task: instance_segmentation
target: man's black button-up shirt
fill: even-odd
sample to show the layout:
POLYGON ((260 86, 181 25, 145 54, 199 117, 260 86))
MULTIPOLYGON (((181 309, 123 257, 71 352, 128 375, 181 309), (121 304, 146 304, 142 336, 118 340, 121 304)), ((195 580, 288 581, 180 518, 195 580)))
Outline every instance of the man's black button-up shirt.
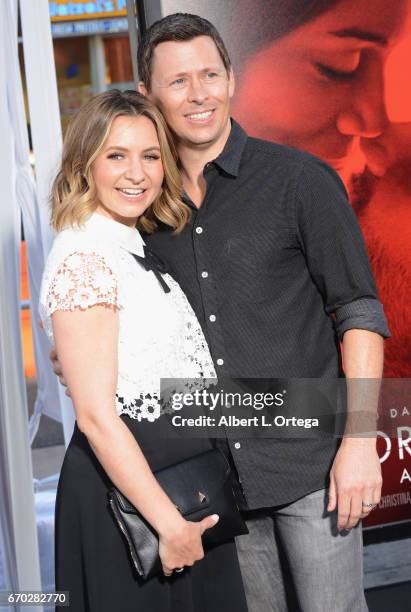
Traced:
MULTIPOLYGON (((241 378, 336 378, 342 374, 339 342, 345 331, 355 328, 370 330, 387 337, 389 333, 370 268, 362 236, 341 180, 329 166, 307 153, 249 137, 234 120, 230 136, 221 155, 203 168, 208 191, 199 210, 186 198, 193 211, 191 221, 181 234, 177 236, 164 227, 145 239, 150 248, 169 264, 171 272, 186 293, 204 329, 218 374, 241 378)), ((229 443, 249 508, 267 507, 287 503, 327 485, 328 475, 337 446, 337 440, 323 439, 248 439, 229 443)))

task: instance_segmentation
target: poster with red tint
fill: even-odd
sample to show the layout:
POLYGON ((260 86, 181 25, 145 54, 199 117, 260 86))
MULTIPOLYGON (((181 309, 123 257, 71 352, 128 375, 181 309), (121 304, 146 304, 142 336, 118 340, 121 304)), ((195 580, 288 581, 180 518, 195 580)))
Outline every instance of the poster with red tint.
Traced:
POLYGON ((235 53, 239 67, 233 114, 251 134, 308 151, 326 161, 338 171, 344 182, 363 231, 382 302, 389 321, 392 338, 385 343, 385 377, 411 377, 411 307, 409 301, 411 285, 411 84, 405 69, 411 57, 411 4, 404 0, 389 4, 386 0, 292 1, 259 0, 253 3, 239 2, 244 33, 235 53))
MULTIPOLYGON (((211 20, 218 28, 228 47, 236 75, 236 92, 233 102, 233 115, 249 134, 310 152, 329 163, 341 176, 362 229, 371 263, 392 336, 385 344, 385 378, 411 379, 411 112, 411 82, 408 69, 411 59, 411 0, 253 0, 233 0, 205 3, 198 0, 162 1, 163 14, 180 10, 199 14, 211 20)), ((387 421, 381 421, 378 448, 382 463, 384 483, 381 504, 364 523, 369 526, 411 520, 411 438, 411 394, 409 392, 402 423, 384 432, 387 421)), ((388 411, 397 408, 387 404, 383 409, 388 411)))
POLYGON ((398 378, 384 379, 381 390, 379 412, 380 416, 377 443, 378 452, 382 466, 383 478, 383 487, 381 499, 379 504, 363 523, 368 527, 390 523, 396 523, 410 520, 411 516, 411 411, 409 401, 411 385, 411 379, 398 378))
POLYGON ((364 527, 369 527, 411 520, 411 457, 410 453, 411 443, 411 428, 400 427, 396 438, 389 438, 384 432, 380 432, 377 447, 382 463, 384 484, 380 503, 364 522, 364 527))
MULTIPOLYGON (((385 344, 385 361, 384 376, 390 378, 411 378, 411 306, 409 300, 411 281, 411 85, 404 71, 411 57, 411 3, 404 1, 389 3, 384 0, 345 0, 325 2, 276 2, 263 0, 253 4, 252 10, 257 20, 250 29, 252 15, 250 3, 243 3, 242 24, 248 23, 253 41, 243 47, 239 56, 241 66, 233 114, 251 134, 305 150, 323 159, 337 170, 344 182, 364 235, 371 263, 392 336, 385 344)), ((388 419, 381 420, 378 449, 382 465, 384 485, 380 505, 364 522, 365 527, 411 520, 411 402, 398 407, 382 406, 384 411, 402 411, 402 421, 394 431, 383 431, 388 419)))

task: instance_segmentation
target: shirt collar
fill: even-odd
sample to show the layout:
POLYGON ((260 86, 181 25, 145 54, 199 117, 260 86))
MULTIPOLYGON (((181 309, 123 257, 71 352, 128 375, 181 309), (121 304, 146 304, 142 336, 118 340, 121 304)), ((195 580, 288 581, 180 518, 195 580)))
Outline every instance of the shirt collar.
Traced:
POLYGON ((213 162, 218 166, 226 173, 236 177, 238 176, 241 161, 243 153, 248 137, 246 133, 234 119, 230 119, 232 125, 229 137, 221 154, 213 162))
MULTIPOLYGON (((224 172, 234 177, 238 177, 241 160, 248 137, 246 133, 236 121, 231 118, 231 130, 227 141, 223 150, 219 156, 209 164, 213 163, 216 165, 224 172)), ((187 193, 183 190, 182 197, 183 201, 192 209, 197 210, 187 193)))
POLYGON ((135 228, 127 226, 110 218, 94 212, 85 223, 86 227, 95 231, 99 238, 105 238, 110 244, 114 241, 121 247, 130 252, 140 256, 144 257, 144 242, 139 231, 135 228))

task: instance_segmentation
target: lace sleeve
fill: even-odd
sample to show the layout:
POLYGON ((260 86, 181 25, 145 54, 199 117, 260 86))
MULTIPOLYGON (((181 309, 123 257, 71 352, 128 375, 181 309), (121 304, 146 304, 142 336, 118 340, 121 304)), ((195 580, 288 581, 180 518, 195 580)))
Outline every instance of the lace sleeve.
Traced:
POLYGON ((117 280, 113 272, 102 255, 95 253, 82 253, 76 252, 69 255, 58 268, 49 285, 47 296, 47 308, 49 317, 55 310, 66 310, 85 309, 98 304, 105 304, 120 308, 117 280))

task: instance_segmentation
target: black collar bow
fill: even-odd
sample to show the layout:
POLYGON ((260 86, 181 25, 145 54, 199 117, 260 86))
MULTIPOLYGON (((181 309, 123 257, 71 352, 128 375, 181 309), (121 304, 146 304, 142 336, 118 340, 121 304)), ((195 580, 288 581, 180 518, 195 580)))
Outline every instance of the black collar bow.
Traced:
POLYGON ((133 253, 132 254, 138 263, 143 266, 146 271, 152 271, 156 277, 165 293, 170 293, 170 288, 165 281, 161 275, 168 272, 168 267, 164 261, 151 251, 149 249, 145 244, 144 246, 144 257, 139 256, 133 253))

